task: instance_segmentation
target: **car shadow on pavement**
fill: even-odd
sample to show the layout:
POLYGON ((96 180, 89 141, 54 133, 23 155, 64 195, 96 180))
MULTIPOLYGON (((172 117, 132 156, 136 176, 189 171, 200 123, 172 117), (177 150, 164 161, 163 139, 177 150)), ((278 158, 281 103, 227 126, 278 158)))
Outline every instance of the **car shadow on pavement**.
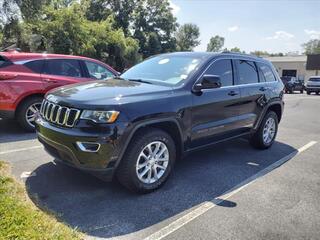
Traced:
POLYGON ((18 141, 31 140, 36 138, 36 134, 27 132, 22 129, 15 120, 0 120, 0 143, 5 143, 14 142, 18 141))
POLYGON ((75 169, 63 165, 50 163, 42 165, 34 171, 37 176, 28 178, 26 182, 28 194, 40 208, 55 212, 60 218, 72 227, 77 228, 91 236, 103 238, 121 236, 140 231, 166 220, 173 220, 177 214, 181 214, 202 203, 209 201, 217 203, 217 207, 237 207, 236 203, 229 199, 224 201, 217 201, 221 195, 237 186, 249 178, 296 150, 292 147, 277 141, 270 149, 262 151, 252 149, 246 140, 239 139, 216 145, 207 150, 196 152, 177 162, 175 170, 165 185, 157 191, 146 195, 138 195, 129 192, 117 183, 105 183, 92 176, 75 169))

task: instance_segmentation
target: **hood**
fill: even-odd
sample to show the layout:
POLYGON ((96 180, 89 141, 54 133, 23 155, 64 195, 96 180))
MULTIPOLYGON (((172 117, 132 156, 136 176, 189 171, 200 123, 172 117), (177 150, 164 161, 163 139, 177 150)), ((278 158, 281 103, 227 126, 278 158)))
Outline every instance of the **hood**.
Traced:
POLYGON ((103 106, 110 105, 117 105, 129 102, 139 101, 143 99, 154 98, 158 95, 165 95, 172 94, 172 88, 168 86, 163 86, 145 83, 114 79, 111 79, 103 81, 93 81, 69 85, 61 87, 49 92, 46 97, 50 101, 68 106, 73 106, 77 107, 86 106, 95 106, 99 105, 103 106))

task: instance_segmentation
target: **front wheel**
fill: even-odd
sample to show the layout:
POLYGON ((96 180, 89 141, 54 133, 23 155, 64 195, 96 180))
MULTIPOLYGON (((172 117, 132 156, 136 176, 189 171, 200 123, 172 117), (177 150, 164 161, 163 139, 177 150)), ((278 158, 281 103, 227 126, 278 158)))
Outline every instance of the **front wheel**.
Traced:
POLYGON ((120 183, 133 192, 142 193, 148 193, 162 186, 167 179, 173 167, 175 161, 176 155, 175 143, 174 142, 170 135, 163 131, 158 129, 149 128, 138 133, 131 142, 121 162, 117 173, 117 177, 120 183))
POLYGON ((22 128, 27 131, 31 132, 35 130, 35 118, 36 114, 40 109, 43 98, 39 97, 32 97, 27 99, 23 102, 21 104, 18 108, 16 114, 16 118, 22 128))
POLYGON ((278 118, 275 112, 271 111, 269 111, 265 116, 260 125, 258 130, 253 134, 250 140, 251 145, 256 148, 261 149, 266 149, 270 147, 273 143, 276 137, 278 129, 278 118))

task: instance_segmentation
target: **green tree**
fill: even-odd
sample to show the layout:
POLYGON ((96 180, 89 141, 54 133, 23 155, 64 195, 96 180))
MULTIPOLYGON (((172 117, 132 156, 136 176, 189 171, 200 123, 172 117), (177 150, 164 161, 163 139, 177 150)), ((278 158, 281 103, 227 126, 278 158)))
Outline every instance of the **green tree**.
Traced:
POLYGON ((67 54, 82 55, 98 59, 108 63, 113 66, 118 70, 124 69, 127 65, 131 65, 141 59, 138 53, 138 42, 129 37, 126 37, 121 29, 114 29, 113 25, 114 21, 112 17, 102 21, 89 21, 86 17, 81 4, 75 3, 68 7, 57 9, 54 7, 49 7, 44 11, 46 17, 42 20, 37 22, 37 26, 33 26, 34 31, 37 35, 42 37, 44 43, 45 49, 49 52, 67 54))
POLYGON ((198 26, 194 24, 192 24, 188 23, 190 24, 185 24, 179 27, 179 28, 176 34, 177 50, 180 51, 191 51, 197 46, 200 44, 199 35, 200 37, 200 31, 198 26))
POLYGON ((320 54, 320 39, 313 39, 302 45, 304 47, 305 53, 306 54, 320 54))
POLYGON ((224 46, 224 41, 225 41, 224 37, 222 37, 217 35, 213 37, 212 36, 207 46, 207 51, 210 52, 216 52, 221 51, 223 46, 224 46))
POLYGON ((128 35, 130 34, 129 27, 133 20, 133 14, 136 4, 138 0, 89 0, 88 9, 87 7, 86 15, 89 20, 96 21, 106 20, 110 15, 114 16, 114 28, 122 28, 125 34, 128 35))
POLYGON ((176 19, 173 15, 171 11, 170 5, 168 0, 158 1, 160 0, 141 0, 137 2, 133 14, 133 18, 132 27, 133 37, 139 41, 140 52, 144 57, 148 57, 154 54, 158 53, 174 51, 176 46, 174 35, 178 25, 176 19), (161 47, 158 52, 150 51, 149 43, 154 41, 156 34, 161 47), (152 38, 152 41, 148 40, 152 38))
POLYGON ((250 52, 251 55, 260 56, 270 56, 270 53, 266 52, 268 51, 254 50, 256 51, 250 52))
POLYGON ((234 47, 230 49, 231 52, 242 53, 246 53, 243 51, 241 51, 241 49, 237 47, 234 47))

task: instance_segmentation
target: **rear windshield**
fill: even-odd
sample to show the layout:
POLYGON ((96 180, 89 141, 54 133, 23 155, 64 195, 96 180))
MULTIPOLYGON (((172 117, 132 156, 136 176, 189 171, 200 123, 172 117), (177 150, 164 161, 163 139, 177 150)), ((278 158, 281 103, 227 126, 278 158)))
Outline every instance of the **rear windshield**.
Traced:
POLYGON ((0 68, 1 68, 11 65, 12 63, 4 58, 5 57, 0 56, 0 68))
POLYGON ((316 82, 320 82, 320 78, 310 78, 309 81, 316 82))

